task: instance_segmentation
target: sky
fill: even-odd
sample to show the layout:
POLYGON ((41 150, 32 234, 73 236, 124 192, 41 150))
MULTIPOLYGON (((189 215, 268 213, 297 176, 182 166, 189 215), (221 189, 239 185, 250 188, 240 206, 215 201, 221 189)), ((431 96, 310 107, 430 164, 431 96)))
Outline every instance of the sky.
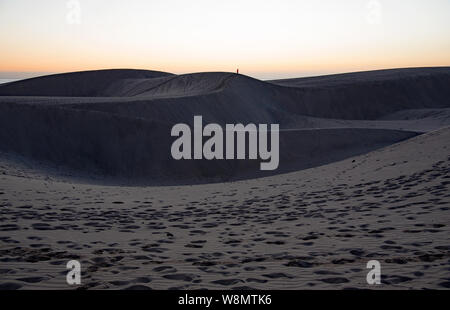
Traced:
POLYGON ((214 71, 236 71, 262 79, 272 79, 389 68, 450 65, 450 0, 442 0, 215 0, 0 0, 0 78, 18 78, 47 73, 113 68, 137 68, 179 73, 214 71))

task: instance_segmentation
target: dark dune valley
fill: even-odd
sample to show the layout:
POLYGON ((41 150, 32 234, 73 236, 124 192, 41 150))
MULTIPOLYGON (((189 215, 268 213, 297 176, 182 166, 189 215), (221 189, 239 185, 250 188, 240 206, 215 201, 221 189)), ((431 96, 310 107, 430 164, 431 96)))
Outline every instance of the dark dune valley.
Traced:
POLYGON ((72 259, 79 260, 83 269, 81 289, 340 289, 363 288, 388 289, 441 289, 450 287, 450 67, 432 67, 383 70, 281 80, 263 81, 240 74, 221 72, 210 72, 179 75, 149 70, 99 70, 50 75, 0 85, 0 289, 73 289, 66 282, 66 262, 72 259), (250 160, 174 160, 170 155, 172 127, 178 123, 192 124, 195 115, 201 115, 205 123, 280 124, 279 169, 272 171, 260 171, 258 162, 250 160), (366 263, 376 259, 382 264, 382 285, 372 286, 366 283, 366 263))

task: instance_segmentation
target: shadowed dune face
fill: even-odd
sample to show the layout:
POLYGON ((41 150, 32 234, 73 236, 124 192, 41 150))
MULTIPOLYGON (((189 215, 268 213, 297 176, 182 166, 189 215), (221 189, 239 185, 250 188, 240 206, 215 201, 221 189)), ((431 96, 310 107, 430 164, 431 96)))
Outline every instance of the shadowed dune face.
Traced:
POLYGON ((359 154, 413 137, 417 133, 397 130, 342 128, 338 129, 300 130, 289 130, 280 132, 280 162, 279 169, 273 172, 261 172, 259 168, 260 161, 240 160, 197 160, 177 161, 171 158, 171 143, 176 138, 170 137, 171 127, 164 123, 130 118, 104 113, 47 107, 42 108, 26 105, 8 105, 1 105, 0 121, 2 125, 0 139, 3 150, 12 151, 30 158, 46 160, 59 165, 66 165, 74 169, 121 177, 134 178, 152 183, 163 182, 172 183, 201 182, 205 180, 220 181, 253 177, 308 168, 359 154))
POLYGON ((363 153, 410 138, 420 133, 450 125, 447 111, 450 106, 450 68, 418 68, 356 73, 323 77, 264 82, 246 76, 229 73, 201 73, 181 75, 141 70, 104 70, 53 75, 0 85, 0 150, 73 168, 88 173, 95 173, 153 183, 181 183, 232 180, 267 175, 259 171, 259 161, 237 160, 218 160, 174 161, 170 155, 170 146, 174 139, 170 134, 172 126, 178 123, 191 124, 195 115, 203 115, 204 123, 233 124, 239 123, 280 124, 280 165, 278 170, 269 174, 298 170, 321 165, 363 153))
POLYGON ((228 80, 235 77, 235 74, 229 73, 214 72, 210 73, 201 73, 180 75, 176 75, 167 77, 150 79, 142 79, 140 82, 131 80, 125 87, 126 82, 122 80, 117 82, 116 85, 112 85, 113 91, 116 96, 127 97, 125 96, 152 97, 169 97, 192 96, 219 91, 223 90, 228 80), (137 82, 141 84, 137 87, 136 87, 137 82), (121 90, 120 94, 117 90, 121 90))

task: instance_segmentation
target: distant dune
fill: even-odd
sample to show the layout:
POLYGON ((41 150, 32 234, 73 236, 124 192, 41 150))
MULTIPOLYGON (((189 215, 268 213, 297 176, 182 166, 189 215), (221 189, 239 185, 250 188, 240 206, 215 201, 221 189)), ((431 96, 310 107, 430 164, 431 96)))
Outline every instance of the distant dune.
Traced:
POLYGON ((258 165, 255 161, 176 161, 170 158, 171 128, 176 123, 192 123, 194 115, 202 115, 205 123, 279 123, 281 128, 280 145, 280 168, 276 173, 298 170, 321 165, 363 153, 410 138, 418 134, 450 125, 450 67, 385 70, 266 82, 233 73, 200 73, 180 75, 147 70, 100 70, 52 75, 0 85, 0 150, 74 169, 87 174, 93 173, 154 183, 166 182, 171 183, 204 182, 240 179, 266 175, 257 169, 258 165))
POLYGON ((107 91, 107 88, 116 81, 127 79, 148 79, 167 76, 170 76, 171 74, 163 72, 144 70, 116 69, 107 70, 87 71, 57 74, 27 79, 14 82, 1 86, 0 91, 0 96, 49 96, 72 97, 85 97, 114 96, 114 93, 107 91))

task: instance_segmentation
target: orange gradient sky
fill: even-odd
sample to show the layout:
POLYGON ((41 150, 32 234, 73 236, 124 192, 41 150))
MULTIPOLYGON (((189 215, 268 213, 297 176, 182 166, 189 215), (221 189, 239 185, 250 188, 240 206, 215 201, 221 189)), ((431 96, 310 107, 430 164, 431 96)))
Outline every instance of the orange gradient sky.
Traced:
POLYGON ((207 71, 235 71, 238 66, 242 73, 264 79, 289 77, 385 68, 423 66, 450 66, 450 1, 446 0, 304 0, 230 0, 226 1, 204 0, 77 0, 0 0, 0 78, 31 72, 60 72, 108 68, 138 68, 180 73, 207 71))

